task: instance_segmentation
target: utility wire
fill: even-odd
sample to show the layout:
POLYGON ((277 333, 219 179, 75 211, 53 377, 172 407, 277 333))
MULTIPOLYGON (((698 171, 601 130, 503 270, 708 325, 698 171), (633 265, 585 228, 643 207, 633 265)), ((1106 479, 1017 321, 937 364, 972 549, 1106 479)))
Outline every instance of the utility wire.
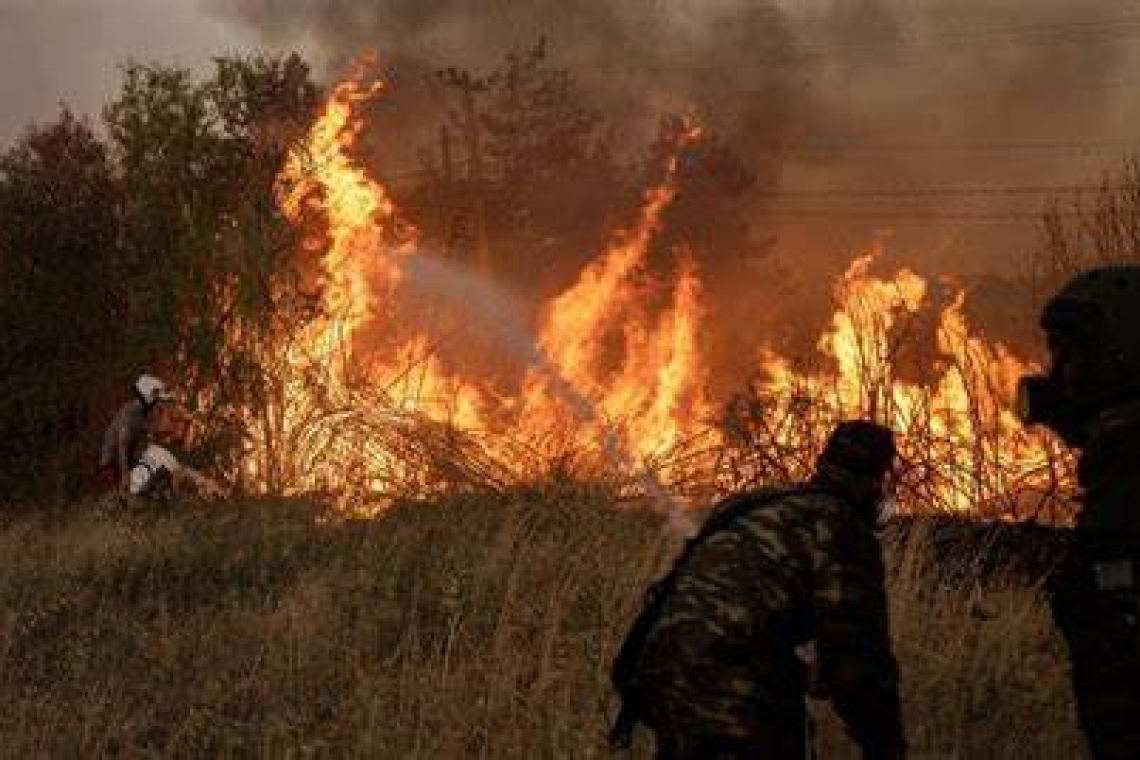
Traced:
POLYGON ((1099 192, 1125 189, 1131 186, 1117 185, 1073 185, 978 186, 897 188, 880 190, 858 189, 830 189, 808 190, 795 189, 766 191, 756 194, 762 197, 793 198, 847 199, 857 198, 864 199, 895 199, 939 197, 953 197, 1030 196, 1068 194, 1078 192, 1099 192))
MULTIPOLYGON (((1050 33, 1084 29, 1116 28, 1122 25, 1140 23, 1140 13, 1128 13, 1123 15, 1107 17, 1036 22, 1024 24, 1015 24, 1003 26, 960 26, 946 28, 936 39, 957 39, 965 37, 1050 33)), ((858 41, 853 44, 863 46, 882 41, 889 43, 898 40, 900 35, 883 36, 880 40, 858 41)), ((817 25, 827 28, 828 23, 824 22, 817 25)))
POLYGON ((954 152, 995 152, 1050 151, 1097 152, 1127 150, 1140 151, 1140 141, 1133 139, 1093 139, 1082 141, 1044 141, 975 143, 927 142, 814 143, 808 142, 780 144, 755 148, 758 152, 772 153, 787 152, 808 153, 812 152, 827 153, 865 151, 870 152, 897 151, 954 152))
POLYGON ((877 52, 926 48, 943 45, 957 45, 998 41, 1015 42, 1038 42, 1042 41, 1083 42, 1092 39, 1110 39, 1130 37, 1140 32, 1140 14, 1113 18, 1052 24, 1041 24, 987 29, 961 30, 939 35, 922 35, 911 32, 873 41, 860 41, 849 43, 825 43, 801 45, 795 51, 810 54, 841 52, 877 52))
MULTIPOLYGON (((912 209, 899 210, 895 209, 871 210, 863 209, 846 211, 840 210, 781 208, 769 208, 763 213, 770 217, 813 218, 824 218, 854 220, 874 220, 888 223, 897 220, 924 221, 949 221, 1000 222, 1037 221, 1043 218, 1043 213, 1021 212, 920 212, 912 209)), ((1060 213, 1061 218, 1078 218, 1078 214, 1060 213)))
POLYGON ((896 98, 900 107, 911 108, 918 106, 925 108, 932 106, 952 106, 955 101, 989 100, 1002 99, 1010 103, 1019 105, 1026 102, 1037 103, 1050 99, 1062 100, 1079 96, 1094 96, 1101 97, 1105 91, 1130 90, 1140 95, 1140 80, 1115 80, 1109 81, 1075 83, 1069 87, 1055 87, 1051 82, 1051 89, 1020 90, 1015 92, 1008 90, 987 90, 965 91, 943 90, 936 94, 928 93, 916 98, 896 98))
MULTIPOLYGON (((1119 42, 1140 37, 1140 15, 1100 21, 986 30, 970 34, 924 35, 914 33, 884 38, 872 42, 860 41, 845 43, 813 43, 800 38, 797 43, 781 48, 758 49, 755 63, 766 63, 773 66, 789 65, 807 59, 839 64, 870 66, 889 65, 880 57, 889 55, 940 52, 969 52, 981 45, 1063 45, 1119 42)), ((671 58, 680 60, 689 54, 685 51, 672 51, 671 58)), ((706 62, 703 54, 699 61, 706 62)))

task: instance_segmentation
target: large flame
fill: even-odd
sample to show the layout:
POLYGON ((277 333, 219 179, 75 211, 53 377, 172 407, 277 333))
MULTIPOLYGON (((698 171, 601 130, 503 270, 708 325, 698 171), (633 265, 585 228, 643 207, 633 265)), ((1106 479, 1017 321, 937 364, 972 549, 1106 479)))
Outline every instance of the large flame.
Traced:
MULTIPOLYGON (((362 121, 354 115, 357 105, 381 93, 385 87, 379 80, 365 86, 357 76, 340 83, 331 94, 302 148, 291 152, 279 182, 280 202, 285 215, 299 225, 314 211, 325 214, 329 241, 322 261, 324 318, 315 328, 309 345, 319 357, 326 358, 336 349, 345 347, 371 316, 376 283, 373 277, 379 277, 391 286, 397 273, 392 261, 393 249, 380 238, 380 232, 396 217, 396 209, 383 187, 369 176, 350 155, 362 131, 362 121)), ((414 243, 414 230, 408 230, 406 244, 414 243)))
MULTIPOLYGON (((670 308, 655 324, 642 307, 644 265, 647 253, 664 211, 676 196, 678 159, 676 152, 667 160, 664 180, 646 193, 642 208, 633 230, 617 232, 613 244, 582 272, 576 284, 553 300, 540 331, 539 344, 561 381, 569 384, 593 402, 609 431, 599 431, 594 423, 584 427, 585 443, 600 434, 620 432, 625 451, 642 459, 667 451, 696 426, 705 403, 701 396, 702 366, 697 349, 700 283, 690 258, 682 258, 670 308), (607 339, 620 330, 624 342, 620 367, 607 369, 602 361, 607 339)), ((524 418, 532 424, 552 426, 563 411, 550 387, 549 372, 534 372, 528 379, 524 393, 524 418)), ((690 127, 677 136, 674 151, 681 152, 701 138, 700 128, 690 127)))
POLYGON ((361 491, 376 488, 402 465, 390 446, 370 435, 380 426, 394 431, 407 413, 435 422, 471 427, 481 424, 480 396, 473 386, 447 374, 429 349, 426 335, 402 336, 392 330, 390 304, 399 286, 405 259, 415 254, 419 232, 402 217, 384 187, 361 166, 354 155, 363 127, 358 107, 385 91, 382 81, 366 81, 365 74, 373 62, 363 59, 354 75, 336 86, 304 141, 291 153, 278 179, 278 196, 283 213, 306 233, 300 248, 302 257, 319 256, 320 313, 282 351, 274 377, 278 383, 274 413, 259 415, 242 473, 247 480, 278 490, 338 489, 348 482, 361 491), (398 343, 382 352, 369 349, 361 339, 367 334, 387 335, 398 343))
POLYGON ((900 433, 903 459, 911 464, 911 507, 1000 515, 1039 516, 1070 478, 1067 460, 1050 439, 1025 429, 1012 412, 1017 379, 1036 368, 1014 356, 1004 345, 989 342, 972 333, 964 313, 965 293, 958 290, 939 314, 935 338, 937 356, 933 366, 923 368, 918 379, 902 378, 900 350, 907 332, 919 329, 916 317, 931 307, 928 282, 906 268, 887 279, 869 274, 879 255, 876 251, 856 259, 834 288, 837 310, 818 346, 825 366, 814 371, 797 370, 790 361, 769 352, 761 355, 760 413, 781 423, 765 429, 771 439, 786 450, 795 450, 806 442, 817 448, 829 428, 838 421, 855 417, 876 419, 900 433), (811 405, 811 429, 803 426, 805 404, 811 405))
MULTIPOLYGON (((428 460, 477 447, 481 472, 509 473, 536 462, 517 457, 519 441, 534 456, 561 456, 567 449, 619 452, 617 467, 669 472, 660 464, 697 437, 706 445, 706 456, 686 457, 686 467, 701 469, 708 482, 724 482, 725 451, 740 445, 739 426, 714 425, 714 406, 705 393, 707 357, 701 357, 701 278, 691 257, 677 250, 674 279, 662 293, 645 271, 648 251, 678 190, 678 157, 702 136, 695 126, 680 132, 660 183, 646 191, 639 214, 562 294, 551 300, 536 328, 536 360, 513 395, 483 378, 459 376, 432 349, 436 336, 408 327, 392 307, 404 281, 404 265, 418 253, 417 236, 384 188, 353 156, 362 131, 361 104, 383 92, 383 84, 367 81, 362 68, 334 89, 304 143, 291 156, 280 177, 281 209, 307 234, 300 255, 319 256, 321 312, 282 353, 280 407, 256 433, 244 474, 259 485, 287 490, 352 489, 357 495, 383 491, 395 475, 421 486, 455 481, 472 473, 451 463, 431 480, 419 472, 428 460), (549 441, 553 430, 563 435, 562 453, 536 442, 549 441)), ((831 425, 843 418, 868 417, 886 422, 902 434, 904 454, 921 473, 912 495, 931 506, 958 511, 992 507, 1057 484, 1057 453, 1048 442, 1025 432, 1009 412, 1013 381, 1029 368, 1004 347, 986 342, 969 330, 960 292, 943 307, 935 337, 938 359, 933 368, 904 378, 896 348, 911 320, 932 307, 927 281, 906 269, 891 277, 874 277, 875 254, 859 257, 835 286, 836 313, 818 345, 821 362, 808 369, 769 351, 759 357, 746 446, 750 456, 769 463, 798 456, 805 465, 831 425)), ((802 476, 804 466, 781 473, 802 476)))

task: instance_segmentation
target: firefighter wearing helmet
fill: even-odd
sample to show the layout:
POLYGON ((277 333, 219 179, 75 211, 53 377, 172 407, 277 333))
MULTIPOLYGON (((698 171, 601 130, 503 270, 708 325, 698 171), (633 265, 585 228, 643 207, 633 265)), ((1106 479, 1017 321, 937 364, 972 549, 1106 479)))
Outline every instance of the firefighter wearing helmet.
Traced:
POLYGON ((906 746, 899 700, 899 673, 890 642, 883 561, 876 531, 893 490, 896 461, 894 434, 888 429, 860 419, 836 427, 819 457, 811 481, 789 489, 767 489, 737 495, 718 507, 682 552, 668 575, 651 588, 646 604, 619 651, 611 674, 623 702, 609 739, 615 747, 627 747, 639 722, 654 730, 661 760, 704 760, 708 758, 804 758, 808 752, 806 695, 828 698, 868 760, 905 758, 906 746), (801 649, 813 643, 817 657, 814 674, 801 657, 801 649))
POLYGON ((1072 680, 1081 724, 1094 758, 1140 758, 1140 482, 1140 266, 1117 266, 1098 269, 1079 275, 1048 303, 1041 320, 1051 359, 1048 374, 1022 379, 1018 409, 1026 423, 1047 425, 1080 453, 1078 473, 1083 497, 1072 538, 1071 552, 1050 581, 1053 616, 1067 643, 1072 665, 1072 680))
POLYGON ((128 493, 130 488, 130 475, 146 447, 153 423, 154 411, 161 403, 172 401, 173 397, 161 380, 153 375, 143 374, 138 378, 133 387, 134 397, 119 409, 103 436, 99 466, 101 480, 107 485, 128 493))

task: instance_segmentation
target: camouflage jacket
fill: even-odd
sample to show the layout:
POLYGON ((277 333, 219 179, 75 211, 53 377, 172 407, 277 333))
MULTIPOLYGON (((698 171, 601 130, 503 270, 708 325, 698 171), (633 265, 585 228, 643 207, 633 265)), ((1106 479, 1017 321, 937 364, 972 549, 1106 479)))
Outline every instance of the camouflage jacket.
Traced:
POLYGON ((1075 537, 1078 550, 1090 558, 1125 555, 1140 556, 1140 512, 1136 509, 1140 501, 1140 471, 1136 470, 1140 458, 1140 419, 1132 424, 1093 439, 1082 454, 1079 467, 1079 479, 1084 492, 1084 505, 1077 517, 1075 537))
POLYGON ((875 533, 845 502, 824 492, 804 490, 759 505, 695 547, 676 575, 675 588, 664 604, 663 616, 650 634, 641 661, 639 681, 646 698, 647 722, 660 731, 743 740, 772 734, 773 727, 802 731, 807 677, 796 648, 814 640, 819 664, 818 682, 867 756, 898 757, 903 750, 897 666, 890 647, 882 555, 875 533))

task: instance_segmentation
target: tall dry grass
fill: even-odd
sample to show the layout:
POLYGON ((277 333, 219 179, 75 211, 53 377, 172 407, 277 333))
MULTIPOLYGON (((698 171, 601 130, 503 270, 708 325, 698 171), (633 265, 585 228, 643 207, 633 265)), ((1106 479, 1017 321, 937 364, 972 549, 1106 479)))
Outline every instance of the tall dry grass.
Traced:
MULTIPOLYGON (((13 522, 0 531, 0 747, 4 756, 150 756, 591 757, 607 753, 600 740, 614 706, 607 681, 608 661, 647 584, 674 548, 656 516, 616 509, 603 491, 562 486, 398 505, 386 518, 370 521, 332 520, 313 505, 268 502, 170 508, 162 513, 99 518, 85 511, 13 522)), ((1059 646, 1038 593, 1026 588, 986 589, 968 575, 930 567, 923 539, 912 537, 891 548, 893 624, 904 677, 907 721, 916 756, 1071 758, 1080 752, 1059 646)), ((821 710, 819 743, 825 758, 850 756, 841 728, 821 710)), ((648 737, 641 735, 634 756, 649 756, 648 737)))

